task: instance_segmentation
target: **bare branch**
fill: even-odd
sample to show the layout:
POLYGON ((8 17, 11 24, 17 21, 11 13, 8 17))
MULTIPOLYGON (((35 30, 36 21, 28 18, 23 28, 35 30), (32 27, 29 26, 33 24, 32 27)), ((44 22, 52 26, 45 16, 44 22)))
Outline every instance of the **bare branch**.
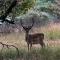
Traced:
POLYGON ((17 56, 19 56, 19 50, 16 46, 12 45, 5 44, 1 42, 0 43, 2 46, 3 46, 1 52, 5 46, 9 49, 10 46, 11 48, 11 46, 15 48, 17 52, 17 56))

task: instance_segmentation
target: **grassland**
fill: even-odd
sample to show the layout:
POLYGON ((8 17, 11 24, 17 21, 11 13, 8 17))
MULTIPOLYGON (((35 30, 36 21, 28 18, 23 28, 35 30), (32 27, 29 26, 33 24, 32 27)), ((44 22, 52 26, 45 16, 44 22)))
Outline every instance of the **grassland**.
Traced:
POLYGON ((13 49, 11 52, 11 50, 7 51, 7 50, 4 52, 0 52, 0 60, 60 60, 60 48, 52 48, 54 49, 47 47, 49 48, 37 49, 33 49, 29 52, 23 49, 20 49, 19 51, 19 55, 18 57, 16 53, 13 49))
POLYGON ((39 44, 37 45, 33 45, 32 49, 29 53, 27 47, 27 45, 25 39, 25 33, 24 32, 14 33, 4 35, 0 34, 0 42, 2 42, 6 44, 12 45, 16 45, 14 46, 18 47, 19 51, 19 56, 17 56, 17 52, 16 52, 15 48, 12 47, 9 49, 8 50, 5 46, 2 51, 1 48, 2 50, 2 47, 0 44, 0 60, 60 60, 60 47, 59 49, 60 43, 60 27, 59 29, 60 25, 60 24, 50 24, 50 25, 38 28, 34 28, 30 31, 31 35, 33 33, 38 33, 43 32, 45 36, 44 40, 46 47, 42 49, 41 50, 41 46, 39 44))

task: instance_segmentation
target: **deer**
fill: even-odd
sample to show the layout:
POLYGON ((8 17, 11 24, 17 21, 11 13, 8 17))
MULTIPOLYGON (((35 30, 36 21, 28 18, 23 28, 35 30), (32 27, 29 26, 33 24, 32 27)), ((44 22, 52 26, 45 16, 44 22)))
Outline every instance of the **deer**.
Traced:
POLYGON ((23 25, 22 19, 21 21, 20 19, 21 25, 23 28, 25 32, 25 40, 27 43, 28 47, 28 51, 31 50, 32 45, 35 44, 40 44, 42 48, 45 47, 45 43, 43 42, 44 38, 44 33, 39 33, 29 34, 29 30, 30 31, 34 24, 34 20, 32 18, 32 24, 29 26, 27 26, 23 25))

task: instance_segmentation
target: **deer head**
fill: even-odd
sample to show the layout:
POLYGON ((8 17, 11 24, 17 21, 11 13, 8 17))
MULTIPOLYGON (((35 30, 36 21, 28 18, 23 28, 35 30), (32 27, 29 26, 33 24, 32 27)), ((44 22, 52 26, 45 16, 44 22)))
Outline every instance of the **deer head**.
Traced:
POLYGON ((32 27, 33 27, 34 23, 34 19, 33 18, 31 19, 32 21, 31 25, 25 26, 27 25, 23 25, 25 24, 21 21, 23 20, 20 20, 21 24, 21 25, 27 34, 32 27))

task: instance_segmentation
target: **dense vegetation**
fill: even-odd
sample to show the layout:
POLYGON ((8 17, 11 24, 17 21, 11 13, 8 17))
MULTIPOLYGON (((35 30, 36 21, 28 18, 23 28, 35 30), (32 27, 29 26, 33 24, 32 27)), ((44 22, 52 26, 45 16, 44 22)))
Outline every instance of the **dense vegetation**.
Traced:
MULTIPOLYGON (((36 14, 39 15, 39 20, 36 18, 36 20, 38 20, 38 23, 40 21, 41 22, 41 17, 44 25, 44 21, 46 23, 45 21, 47 21, 48 22, 48 20, 54 20, 54 21, 57 21, 57 19, 59 19, 60 18, 59 16, 60 16, 60 13, 59 12, 60 12, 60 6, 59 6, 59 3, 60 1, 59 0, 37 0, 35 1, 35 0, 33 0, 31 1, 31 0, 24 0, 24 1, 17 0, 19 1, 19 3, 17 3, 17 5, 12 9, 12 12, 9 15, 10 17, 16 17, 16 16, 20 16, 24 14, 26 14, 30 16, 30 15, 36 15, 36 14), (29 14, 31 14, 29 15, 29 14)), ((0 2, 0 16, 3 15, 5 12, 7 10, 11 3, 12 3, 13 0, 11 1, 10 0, 5 0, 5 1, 1 0, 1 2, 0 2)), ((26 15, 25 15, 26 16, 26 15)), ((23 17, 23 16, 22 16, 23 17)), ((34 18, 35 18, 35 17, 34 18)), ((13 18, 14 19, 14 18, 13 18)), ((19 18, 20 19, 20 18, 19 18)), ((39 24, 39 23, 38 24, 39 24)))
MULTIPOLYGON (((21 0, 22 1, 18 0, 17 1, 17 5, 13 8, 11 13, 13 13, 15 15, 19 15, 25 13, 27 13, 25 12, 29 10, 27 9, 29 9, 34 5, 35 1, 36 0, 23 0, 25 1, 21 0)), ((9 1, 11 0, 1 0, 0 3, 0 15, 3 15, 9 7, 14 0, 9 1)))

